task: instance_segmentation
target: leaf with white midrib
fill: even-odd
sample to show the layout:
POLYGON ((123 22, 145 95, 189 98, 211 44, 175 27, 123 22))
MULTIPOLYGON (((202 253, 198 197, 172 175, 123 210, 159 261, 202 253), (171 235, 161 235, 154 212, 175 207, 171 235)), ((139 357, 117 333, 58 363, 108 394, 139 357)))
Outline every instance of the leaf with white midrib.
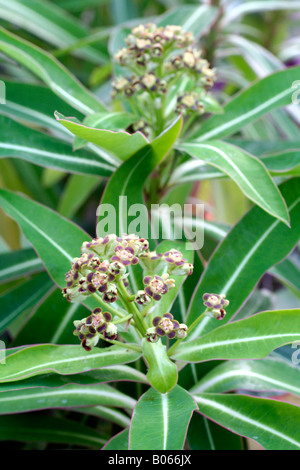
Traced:
POLYGON ((192 136, 192 139, 201 142, 230 135, 241 128, 248 123, 257 120, 259 117, 276 108, 289 105, 292 101, 292 94, 295 90, 292 86, 293 82, 299 79, 300 66, 298 66, 274 73, 263 79, 256 82, 247 89, 236 95, 224 108, 224 114, 221 116, 214 116, 205 122, 201 129, 192 136))
POLYGON ((272 400, 239 395, 205 394, 197 394, 193 395, 199 406, 199 412, 230 430, 236 433, 254 440, 260 444, 267 450, 300 450, 300 408, 277 400, 272 400))
POLYGON ((225 362, 214 368, 190 389, 190 393, 218 393, 236 390, 267 391, 265 390, 284 391, 300 396, 299 372, 299 367, 293 366, 288 362, 275 356, 259 360, 251 360, 231 361, 225 362))
POLYGON ((133 414, 130 428, 129 439, 129 450, 178 450, 182 449, 184 444, 187 430, 190 419, 193 412, 197 406, 192 396, 185 390, 177 385, 170 393, 162 394, 151 388, 142 396, 136 405, 133 414), (143 433, 140 432, 143 428, 143 433))
POLYGON ((58 388, 48 387, 44 387, 25 389, 19 389, 1 392, 1 385, 0 388, 0 414, 18 413, 41 409, 56 408, 68 408, 85 406, 100 405, 119 407, 123 407, 132 409, 135 404, 135 400, 121 392, 106 384, 91 385, 87 386, 68 384, 58 388))
POLYGON ((208 360, 223 359, 257 359, 265 357, 273 350, 285 344, 291 343, 300 339, 300 309, 284 310, 262 312, 245 319, 232 322, 220 327, 209 333, 197 339, 181 343, 174 352, 173 356, 175 359, 182 360, 189 362, 200 362, 208 360))
POLYGON ((0 368, 0 382, 7 382, 14 381, 33 376, 53 372, 64 375, 68 375, 108 366, 113 365, 132 362, 138 359, 142 354, 125 348, 114 346, 103 349, 94 348, 91 352, 87 352, 79 346, 72 345, 60 346, 49 344, 27 347, 8 356, 6 360, 5 368, 0 368))

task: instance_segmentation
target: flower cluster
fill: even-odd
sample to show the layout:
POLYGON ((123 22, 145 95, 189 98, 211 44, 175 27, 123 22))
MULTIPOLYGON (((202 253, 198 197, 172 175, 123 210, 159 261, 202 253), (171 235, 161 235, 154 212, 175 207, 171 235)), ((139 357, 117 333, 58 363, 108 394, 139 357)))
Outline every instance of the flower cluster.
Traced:
POLYGON ((88 317, 78 321, 74 321, 75 331, 74 329, 73 335, 78 336, 84 349, 89 351, 98 343, 100 336, 98 335, 102 334, 104 338, 108 339, 113 340, 117 338, 117 328, 112 322, 112 315, 108 312, 102 312, 102 310, 99 306, 98 308, 94 309, 91 315, 88 317))
MULTIPOLYGON (((112 312, 120 318, 115 323, 130 322, 134 320, 133 325, 138 327, 143 334, 147 331, 146 336, 149 341, 156 341, 161 336, 167 335, 170 339, 175 338, 184 338, 187 333, 187 327, 183 324, 179 324, 169 312, 161 317, 155 317, 151 331, 147 330, 152 317, 146 318, 149 311, 155 304, 175 286, 175 280, 172 276, 184 276, 192 274, 193 266, 185 259, 180 251, 172 249, 164 253, 158 253, 149 250, 149 244, 147 240, 134 234, 124 234, 120 237, 113 234, 103 238, 99 237, 84 243, 81 248, 81 256, 73 259, 71 268, 66 275, 66 286, 63 290, 64 297, 71 302, 81 302, 89 296, 93 296, 101 304, 105 303, 109 304, 115 302, 119 299, 125 309, 121 312, 119 303, 116 309, 111 305, 112 312), (139 261, 148 274, 143 279, 144 289, 130 294, 127 267, 138 265, 139 261), (133 312, 140 317, 135 317, 133 312), (160 275, 155 273, 164 272, 160 275)), ((88 350, 97 345, 100 333, 104 339, 115 339, 117 335, 117 328, 113 321, 111 313, 105 312, 99 307, 95 309, 89 317, 74 322, 75 328, 74 334, 79 337, 83 347, 88 350)))
POLYGON ((119 65, 126 68, 126 72, 112 81, 112 97, 134 98, 134 105, 131 101, 132 111, 139 114, 141 120, 147 122, 147 127, 141 128, 149 134, 149 128, 153 127, 154 122, 148 122, 151 116, 154 103, 159 109, 159 100, 162 104, 162 96, 170 92, 175 95, 176 101, 173 112, 185 114, 189 113, 202 114, 205 110, 205 106, 202 100, 206 93, 214 84, 216 77, 216 70, 210 67, 209 63, 202 55, 202 51, 193 46, 194 38, 192 33, 184 31, 181 26, 173 25, 168 25, 164 27, 159 27, 153 24, 140 25, 133 29, 126 39, 126 46, 115 54, 114 59, 119 65), (176 89, 176 84, 184 78, 185 88, 179 93, 176 89))
POLYGON ((226 313, 225 308, 229 305, 229 301, 225 298, 225 294, 211 294, 205 293, 203 297, 204 304, 207 308, 205 315, 218 320, 222 320, 225 317, 226 313))
POLYGON ((171 313, 166 313, 162 316, 157 316, 152 320, 153 327, 148 329, 146 334, 148 342, 157 342, 159 339, 159 337, 167 336, 170 339, 183 339, 187 336, 187 332, 188 328, 185 324, 180 324, 177 320, 176 321, 171 313))

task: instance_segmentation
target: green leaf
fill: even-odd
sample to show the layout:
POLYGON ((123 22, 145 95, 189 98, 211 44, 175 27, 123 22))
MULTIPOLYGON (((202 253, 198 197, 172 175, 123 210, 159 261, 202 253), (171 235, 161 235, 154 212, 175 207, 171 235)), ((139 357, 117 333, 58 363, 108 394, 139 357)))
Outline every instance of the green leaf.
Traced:
POLYGON ((298 266, 290 259, 286 259, 270 269, 269 272, 296 295, 300 298, 300 270, 298 266))
POLYGON ((47 297, 44 301, 37 309, 24 326, 12 345, 32 344, 36 344, 38 330, 38 341, 41 343, 68 344, 74 344, 78 345, 78 338, 73 335, 73 320, 79 320, 87 316, 89 312, 84 306, 78 303, 70 303, 63 297, 60 289, 54 289, 47 297))
POLYGON ((74 175, 70 176, 66 185, 63 193, 59 202, 58 208, 58 212, 64 216, 68 218, 72 218, 76 213, 79 208, 85 203, 88 198, 94 191, 101 182, 102 181, 98 177, 86 175, 74 175))
MULTIPOLYGON (((202 298, 204 293, 224 293, 230 301, 230 305, 226 309, 227 314, 225 320, 230 320, 246 300, 263 274, 272 266, 284 259, 298 242, 300 230, 300 188, 299 179, 293 179, 284 183, 280 188, 289 210, 291 219, 291 230, 278 220, 276 220, 257 207, 252 208, 230 232, 213 254, 196 290, 190 306, 187 323, 191 324, 204 310, 202 298), (220 268, 223 273, 220 275, 220 268)), ((189 340, 216 328, 219 324, 217 320, 205 317, 190 335, 189 340)))
POLYGON ((98 448, 105 443, 105 438, 95 430, 73 420, 61 419, 49 416, 41 416, 30 414, 10 416, 2 416, 0 422, 0 440, 5 441, 44 442, 49 442, 78 445, 78 446, 98 448))
POLYGON ((78 408, 72 408, 72 412, 77 412, 83 415, 88 416, 86 415, 92 416, 109 421, 110 423, 114 423, 123 428, 127 428, 130 424, 130 418, 121 411, 117 410, 116 409, 98 405, 98 406, 78 408))
POLYGON ((62 170, 73 173, 79 173, 91 175, 108 176, 114 171, 114 166, 110 165, 101 157, 86 149, 74 152, 69 144, 58 139, 35 130, 29 129, 5 116, 0 116, 0 157, 8 157, 20 158, 41 166, 62 170))
MULTIPOLYGON (((68 375, 60 375, 51 373, 43 375, 39 375, 18 381, 4 383, 0 385, 1 392, 13 391, 22 389, 41 388, 57 388, 72 384, 86 386, 99 384, 103 382, 129 381, 147 384, 147 380, 145 375, 132 367, 122 364, 119 365, 114 365, 76 374, 68 375)), ((15 348, 9 350, 9 353, 13 354, 17 352, 15 348)))
POLYGON ((65 273, 69 270, 72 259, 78 255, 82 243, 90 238, 84 231, 74 224, 53 211, 35 202, 6 190, 0 189, 0 206, 4 209, 7 214, 19 223, 25 236, 34 247, 44 263, 46 268, 51 276, 58 285, 62 287, 65 285, 65 273))
POLYGON ((173 389, 177 385, 178 375, 177 368, 174 362, 171 361, 168 356, 166 346, 162 344, 161 340, 155 343, 150 343, 144 338, 142 342, 143 355, 148 365, 147 379, 152 386, 158 391, 162 393, 166 393, 173 389))
POLYGON ((269 170, 272 175, 277 176, 300 176, 300 149, 297 150, 287 151, 282 153, 270 155, 263 157, 262 161, 266 166, 269 170))
POLYGON ((292 104, 292 95, 295 90, 292 86, 293 82, 299 79, 300 67, 298 66, 274 73, 263 79, 256 82, 247 89, 236 95, 224 108, 224 114, 214 116, 205 122, 199 131, 192 135, 192 139, 201 142, 230 135, 240 129, 247 124, 256 120, 260 117, 274 109, 292 104))
POLYGON ((214 21, 218 13, 218 9, 214 7, 206 5, 197 6, 195 5, 181 5, 175 8, 168 11, 164 14, 158 17, 157 26, 180 25, 186 31, 190 31, 197 37, 201 36, 204 32, 214 21))
POLYGON ((112 387, 105 384, 92 385, 86 386, 71 384, 67 384, 62 387, 56 388, 42 387, 27 389, 18 389, 7 391, 1 391, 0 385, 0 415, 15 413, 20 413, 37 410, 53 408, 66 408, 101 405, 122 407, 132 409, 135 404, 135 400, 112 387))
POLYGON ((7 282, 11 280, 17 279, 26 275, 30 275, 45 270, 41 261, 37 256, 34 250, 30 248, 25 248, 27 249, 18 250, 6 253, 0 254, 0 283, 7 282))
POLYGON ((247 197, 259 206, 272 215, 287 223, 289 222, 287 210, 284 202, 277 187, 274 183, 263 165, 258 159, 231 145, 220 141, 212 141, 208 143, 191 142, 180 144, 179 148, 194 157, 200 159, 224 172, 234 180, 247 197))
MULTIPOLYGON (((132 124, 137 118, 127 113, 123 112, 117 112, 113 113, 96 113, 92 115, 86 117, 83 122, 83 125, 90 128, 104 129, 114 131, 122 131, 132 124)), ((82 148, 88 141, 80 137, 75 137, 74 144, 74 149, 82 148)), ((144 142, 147 142, 146 138, 144 142)))
POLYGON ((74 109, 56 95, 48 88, 39 85, 19 82, 13 82, 5 79, 6 95, 6 101, 5 106, 0 106, 0 113, 24 122, 36 124, 40 127, 44 127, 51 130, 54 134, 66 140, 72 141, 72 137, 67 130, 60 125, 54 117, 54 113, 56 109, 60 109, 63 114, 74 116, 81 121, 85 116, 74 109))
POLYGON ((116 450, 120 451, 121 450, 128 451, 129 433, 129 429, 125 429, 110 439, 101 450, 110 450, 108 451, 116 450))
POLYGON ((265 357, 273 350, 285 344, 291 343, 300 339, 300 310, 283 310, 263 312, 246 319, 236 321, 220 327, 200 338, 182 343, 178 346, 172 356, 174 359, 181 360, 188 362, 200 362, 209 360, 224 359, 257 359, 265 357))
POLYGON ((39 345, 26 348, 11 354, 7 357, 5 367, 0 369, 0 382, 8 382, 20 380, 25 378, 52 372, 64 375, 86 372, 90 370, 117 364, 133 362, 139 358, 141 354, 135 351, 114 346, 102 349, 95 348, 90 352, 85 351, 81 346, 74 346, 70 345, 64 346, 59 346, 48 344, 44 345, 39 345))
POLYGON ((60 123, 75 135, 87 141, 92 143, 114 155, 119 160, 125 160, 147 145, 147 140, 142 133, 138 132, 132 135, 126 132, 117 132, 106 130, 93 128, 68 120, 68 118, 63 118, 56 112, 56 116, 60 123))
POLYGON ((198 408, 192 396, 181 387, 177 386, 170 393, 162 394, 151 388, 142 396, 136 405, 134 411, 132 418, 129 435, 129 450, 178 450, 183 449, 188 426, 193 412, 198 408))
POLYGON ((299 407, 273 400, 256 398, 240 395, 204 394, 194 396, 199 406, 199 412, 233 432, 257 441, 260 444, 267 450, 299 450, 300 446, 300 409, 299 407))
POLYGON ((223 18, 222 23, 223 27, 224 27, 241 16, 251 13, 257 13, 261 11, 292 10, 299 10, 300 6, 300 1, 276 0, 272 0, 256 1, 248 0, 238 4, 233 7, 235 8, 228 9, 228 12, 224 12, 225 14, 223 18))
POLYGON ((47 273, 42 273, 24 283, 0 297, 0 331, 2 331, 14 320, 27 309, 31 307, 44 296, 53 284, 47 273))
MULTIPOLYGON (((89 32, 76 18, 67 13, 61 8, 53 3, 45 0, 11 0, 8 5, 4 0, 0 0, 0 14, 1 18, 28 31, 34 35, 57 47, 65 47, 72 44, 79 39, 86 38, 89 32)), ((75 54, 89 60, 97 64, 107 62, 108 55, 105 51, 95 47, 85 47, 75 54)))
POLYGON ((222 427, 202 416, 198 413, 194 413, 189 426, 187 439, 191 450, 242 450, 241 442, 241 438, 222 427))
POLYGON ((234 390, 257 391, 284 391, 295 395, 300 396, 299 373, 299 368, 291 365, 286 361, 275 356, 260 360, 247 361, 243 360, 239 361, 231 361, 220 364, 207 374, 196 384, 190 389, 190 393, 220 393, 234 390))
POLYGON ((8 56, 15 60, 36 75, 50 87, 54 93, 55 93, 72 106, 84 114, 89 114, 95 112, 105 112, 106 110, 102 104, 61 64, 52 56, 38 47, 18 37, 1 27, 0 30, 0 50, 8 56))

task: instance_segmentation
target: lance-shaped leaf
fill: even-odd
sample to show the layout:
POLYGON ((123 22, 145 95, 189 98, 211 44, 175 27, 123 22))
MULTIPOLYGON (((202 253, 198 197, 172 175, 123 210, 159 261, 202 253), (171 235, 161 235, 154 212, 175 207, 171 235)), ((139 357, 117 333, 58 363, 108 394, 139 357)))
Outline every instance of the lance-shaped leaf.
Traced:
POLYGON ((58 94, 61 98, 84 114, 90 114, 94 112, 105 112, 106 110, 102 104, 72 75, 68 71, 65 67, 56 60, 52 55, 27 41, 7 31, 1 27, 0 30, 0 50, 8 56, 15 60, 36 75, 50 87, 54 93, 58 94))
POLYGON ((106 442, 106 438, 93 429, 73 420, 61 419, 49 416, 41 416, 30 414, 6 416, 2 416, 0 422, 0 440, 4 441, 8 440, 30 442, 50 442, 68 444, 100 449, 98 448, 106 442))
POLYGON ((93 128, 73 121, 61 116, 60 114, 56 113, 57 120, 65 127, 75 135, 87 141, 92 143, 109 152, 120 160, 125 160, 145 146, 148 142, 142 133, 138 132, 132 135, 122 131, 118 132, 102 129, 93 128))
POLYGON ((122 407, 132 409, 135 404, 135 400, 112 387, 106 384, 102 384, 85 386, 69 384, 62 387, 56 388, 43 387, 27 389, 17 389, 6 392, 1 392, 1 385, 0 388, 0 414, 20 413, 37 410, 53 408, 68 408, 86 406, 103 405, 117 407, 122 407))
POLYGON ((41 261, 37 256, 34 250, 30 248, 25 248, 27 249, 17 250, 12 252, 4 253, 0 255, 0 283, 6 282, 15 279, 17 279, 25 275, 33 274, 45 270, 41 261))
POLYGON ((113 451, 111 450, 116 450, 120 451, 121 450, 128 451, 129 433, 129 429, 125 429, 119 433, 109 440, 101 450, 108 450, 113 451))
POLYGON ((27 309, 31 307, 42 298, 53 285, 53 283, 47 273, 42 273, 11 290, 7 293, 0 297, 0 331, 2 331, 14 320, 27 309))
POLYGON ((190 393, 219 393, 234 390, 269 391, 283 391, 300 396, 299 372, 299 368, 290 364, 286 361, 276 356, 264 359, 248 361, 243 360, 239 361, 231 361, 223 363, 213 369, 207 374, 194 386, 190 389, 190 393))
MULTIPOLYGON (((28 31, 38 37, 57 47, 65 47, 72 44, 77 40, 86 38, 88 35, 88 30, 82 26, 78 20, 53 3, 46 0, 11 0, 8 5, 4 0, 0 0, 0 17, 28 31)), ((92 61, 98 64, 107 62, 108 57, 106 52, 98 47, 86 47, 77 51, 76 55, 92 61)))
POLYGON ((179 145, 180 149, 186 152, 193 157, 204 161, 225 173, 236 182, 245 195, 256 204, 272 215, 287 223, 289 222, 289 218, 285 204, 277 187, 273 182, 269 174, 261 161, 249 154, 230 144, 219 141, 212 141, 208 143, 202 143, 189 141, 179 145))
MULTIPOLYGON (((291 228, 286 227, 283 223, 273 218, 257 207, 252 208, 229 233, 213 254, 195 292, 190 304, 188 319, 189 325, 204 311, 202 297, 204 293, 224 293, 230 301, 230 305, 226 309, 227 314, 224 321, 229 320, 239 309, 253 290, 260 278, 270 267, 279 262, 289 254, 298 241, 300 229, 300 187, 298 178, 286 182, 280 186, 283 196, 286 200, 291 220, 291 228)), ((190 335, 189 340, 216 328, 220 324, 217 320, 205 317, 190 335)))
POLYGON ((59 122, 55 119, 54 114, 55 110, 59 109, 65 115, 72 115, 81 121, 85 116, 69 105, 55 94, 47 87, 34 84, 25 83, 10 81, 5 79, 6 95, 6 101, 5 106, 0 106, 0 113, 21 121, 36 124, 40 127, 44 127, 48 129, 65 140, 72 140, 72 137, 67 130, 61 126, 59 122))
POLYGON ((90 238, 84 231, 74 224, 48 208, 26 198, 6 190, 0 190, 0 205, 7 214, 19 223, 25 236, 28 240, 35 248, 50 274, 58 285, 63 287, 65 283, 64 278, 66 273, 70 268, 70 264, 73 258, 77 256, 83 242, 90 238))
POLYGON ((300 340, 300 310, 297 309, 293 310, 283 310, 263 312, 246 319, 241 320, 222 326, 200 338, 182 343, 178 346, 173 354, 173 358, 190 362, 199 362, 218 359, 257 359, 265 357, 273 350, 285 344, 300 340))
POLYGON ((192 396, 185 390, 177 385, 171 392, 163 394, 151 388, 140 398, 134 409, 129 435, 129 450, 178 450, 182 449, 185 441, 187 430, 193 411, 198 408, 192 396))
POLYGON ((23 159, 41 166, 62 170, 73 173, 79 173, 91 175, 109 176, 114 169, 112 165, 107 163, 103 158, 86 149, 73 152, 71 145, 56 138, 37 131, 32 129, 29 129, 5 116, 0 116, 0 157, 13 157, 23 159))
POLYGON ((236 95, 224 108, 224 114, 214 116, 205 122, 199 131, 192 135, 192 139, 201 142, 230 135, 240 129, 247 124, 256 120, 263 115, 274 109, 292 104, 292 95, 295 90, 293 87, 293 82, 299 79, 300 67, 298 66, 274 73, 263 79, 256 82, 247 89, 236 95))
POLYGON ((129 381, 143 383, 147 384, 146 376, 141 372, 131 367, 124 364, 114 365, 77 374, 67 375, 49 374, 33 376, 20 381, 1 383, 0 387, 0 391, 3 392, 25 389, 36 388, 57 388, 72 384, 83 385, 93 385, 105 382, 124 381, 129 381))
POLYGON ((173 389, 177 383, 178 377, 177 367, 174 362, 171 361, 167 353, 166 346, 160 341, 153 343, 148 342, 144 337, 142 344, 143 354, 148 366, 147 378, 150 384, 158 391, 162 393, 166 393, 173 389))
POLYGON ((0 369, 0 382, 8 382, 25 379, 25 378, 50 372, 66 375, 79 373, 112 365, 132 362, 141 357, 141 353, 131 350, 114 346, 102 349, 95 348, 89 353, 79 346, 72 345, 62 346, 48 344, 34 346, 22 349, 9 355, 6 359, 5 367, 0 369))
POLYGON ((300 408, 286 403, 282 403, 278 401, 239 395, 205 394, 198 394, 193 396, 199 405, 199 412, 233 432, 257 441, 260 444, 267 450, 300 450, 300 408))

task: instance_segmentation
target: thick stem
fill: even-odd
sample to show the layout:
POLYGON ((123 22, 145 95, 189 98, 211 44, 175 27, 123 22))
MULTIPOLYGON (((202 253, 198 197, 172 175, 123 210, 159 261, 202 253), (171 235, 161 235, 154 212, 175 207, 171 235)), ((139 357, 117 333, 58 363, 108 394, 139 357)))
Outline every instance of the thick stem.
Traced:
POLYGON ((145 335, 147 328, 147 326, 139 311, 135 305, 130 300, 130 296, 127 291, 125 286, 124 285, 123 281, 122 281, 117 284, 118 292, 119 296, 124 306, 127 310, 127 311, 133 315, 133 317, 135 324, 137 328, 143 336, 145 335))

